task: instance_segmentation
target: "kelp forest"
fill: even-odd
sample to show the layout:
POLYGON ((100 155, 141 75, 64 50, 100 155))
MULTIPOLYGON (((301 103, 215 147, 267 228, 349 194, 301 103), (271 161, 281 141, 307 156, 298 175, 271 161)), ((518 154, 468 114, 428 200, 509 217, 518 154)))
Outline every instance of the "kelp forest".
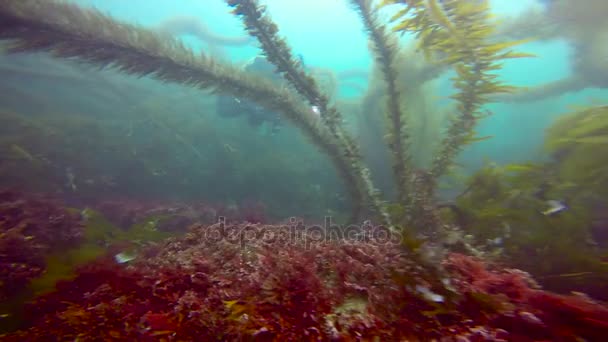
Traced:
MULTIPOLYGON (((358 27, 343 38, 368 49, 369 65, 340 71, 296 49, 274 14, 272 1, 244 0, 217 1, 242 30, 242 36, 231 35, 194 16, 169 17, 154 25, 143 25, 78 1, 40 0, 0 0, 0 341, 603 341, 608 332, 608 104, 600 98, 568 102, 568 94, 607 87, 605 3, 599 0, 540 1, 516 18, 503 16, 491 0, 343 0, 358 27), (564 60, 572 74, 537 86, 512 82, 529 61, 546 58, 534 45, 557 39, 574 49, 564 60), (517 116, 520 104, 558 98, 554 105, 532 107, 537 114, 518 126, 504 117, 517 116), (241 47, 255 48, 256 55, 244 62, 228 52, 241 47)), ((298 27, 299 35, 315 40, 312 28, 298 27)))

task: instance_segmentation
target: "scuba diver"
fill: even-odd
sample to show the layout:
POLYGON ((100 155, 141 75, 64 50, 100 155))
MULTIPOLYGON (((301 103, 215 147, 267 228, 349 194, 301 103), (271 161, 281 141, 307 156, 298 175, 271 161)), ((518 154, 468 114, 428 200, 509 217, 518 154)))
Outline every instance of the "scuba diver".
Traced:
MULTIPOLYGON (((174 36, 178 36, 185 35, 193 37, 202 43, 206 44, 207 48, 219 55, 224 55, 220 47, 230 46, 237 47, 250 45, 253 38, 248 36, 242 37, 233 37, 223 36, 213 32, 196 17, 186 16, 176 16, 168 19, 160 23, 157 28, 158 31, 174 36)), ((277 133, 280 125, 279 114, 269 111, 251 101, 233 96, 222 96, 217 96, 217 111, 220 116, 229 118, 240 117, 246 117, 251 126, 259 127, 266 123, 269 125, 271 134, 277 133)), ((282 81, 281 76, 274 72, 274 66, 263 57, 257 56, 244 67, 245 71, 257 74, 278 83, 282 81)), ((303 57, 298 56, 301 62, 303 57)))
MULTIPOLYGON (((280 115, 275 112, 269 111, 261 106, 251 101, 234 96, 219 95, 217 98, 217 113, 222 117, 230 118, 241 117, 245 117, 250 125, 256 127, 260 127, 265 123, 270 129, 271 134, 276 134, 281 126, 280 115)), ((282 77, 278 74, 274 72, 274 66, 263 57, 258 56, 245 66, 245 71, 260 75, 277 83, 282 82, 282 77)))

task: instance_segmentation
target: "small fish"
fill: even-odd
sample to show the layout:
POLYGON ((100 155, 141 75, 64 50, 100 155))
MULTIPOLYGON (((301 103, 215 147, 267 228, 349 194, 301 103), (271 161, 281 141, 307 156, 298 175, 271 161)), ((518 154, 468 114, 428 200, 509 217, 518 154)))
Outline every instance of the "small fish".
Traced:
POLYGON ((135 259, 137 257, 133 254, 130 254, 126 252, 122 252, 117 254, 114 256, 115 261, 120 264, 127 263, 135 259))
POLYGON ((550 200, 546 202, 549 207, 549 208, 541 212, 543 215, 548 216, 554 215, 567 209, 567 207, 563 202, 555 200, 550 200))
POLYGON ((314 105, 312 106, 311 107, 311 111, 318 117, 320 117, 321 114, 320 109, 318 106, 314 105))
POLYGON ((425 299, 434 302, 442 302, 444 301, 444 297, 429 290, 426 286, 416 285, 416 290, 423 295, 425 299))

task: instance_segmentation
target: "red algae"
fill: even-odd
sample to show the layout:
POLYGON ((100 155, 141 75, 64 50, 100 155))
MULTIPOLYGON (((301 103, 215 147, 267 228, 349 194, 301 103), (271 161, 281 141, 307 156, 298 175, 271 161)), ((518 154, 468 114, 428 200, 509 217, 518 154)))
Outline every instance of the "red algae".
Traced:
POLYGON ((91 341, 104 340, 174 341, 201 340, 303 341, 406 340, 479 341, 527 341, 588 339, 596 340, 608 333, 607 308, 581 295, 563 296, 541 291, 525 272, 498 267, 462 254, 450 254, 445 261, 442 280, 429 277, 422 266, 412 262, 413 258, 398 244, 387 241, 332 239, 303 228, 285 226, 216 224, 211 226, 194 226, 184 237, 171 239, 146 251, 147 258, 126 265, 118 265, 108 258, 81 268, 76 278, 60 283, 56 292, 44 294, 28 305, 27 328, 2 336, 5 341, 46 340, 60 336, 65 340, 91 341), (429 300, 420 289, 436 292, 440 300, 429 300))
POLYGON ((446 267, 456 275, 455 285, 462 294, 481 293, 495 296, 491 299, 500 302, 505 309, 495 319, 496 324, 512 330, 527 337, 536 336, 540 339, 567 341, 576 341, 582 338, 595 341, 603 340, 608 333, 608 307, 594 301, 582 294, 562 295, 539 290, 536 284, 526 272, 513 269, 493 269, 482 261, 462 254, 452 254, 445 262, 446 267))
POLYGON ((48 253, 77 244, 81 241, 83 234, 83 227, 79 215, 67 211, 53 200, 41 195, 24 194, 17 191, 0 190, 0 300, 4 300, 22 290, 30 280, 42 274, 46 267, 45 258, 48 253))

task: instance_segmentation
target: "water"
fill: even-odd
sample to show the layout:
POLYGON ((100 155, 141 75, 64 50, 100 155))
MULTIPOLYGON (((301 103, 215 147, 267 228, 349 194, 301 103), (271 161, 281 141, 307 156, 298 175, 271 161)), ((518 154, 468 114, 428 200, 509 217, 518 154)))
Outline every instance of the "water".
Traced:
MULTIPOLYGON (((94 25, 84 28, 86 16, 68 17, 72 7, 50 7, 24 21, 38 1, 24 2, 24 13, 17 17, 10 1, 0 2, 0 86, 0 296, 1 326, 7 340, 44 339, 52 335, 68 340, 124 339, 179 340, 239 339, 282 340, 329 340, 358 335, 381 340, 455 338, 597 339, 608 324, 605 289, 608 284, 608 211, 606 72, 608 26, 603 22, 608 9, 602 0, 491 2, 485 24, 495 28, 483 44, 524 39, 510 50, 534 55, 503 60, 496 71, 486 70, 503 84, 518 87, 513 93, 480 93, 482 81, 469 84, 478 101, 459 119, 457 71, 475 64, 483 50, 457 58, 451 66, 436 62, 455 53, 437 40, 422 47, 414 34, 390 33, 390 40, 399 46, 388 74, 394 76, 407 139, 403 140, 404 187, 396 183, 390 145, 389 92, 361 17, 350 1, 265 1, 266 10, 288 44, 296 69, 313 77, 319 93, 297 92, 290 80, 282 77, 253 36, 223 1, 81 1, 68 2, 138 27, 140 40, 94 25), (175 38, 190 50, 227 66, 215 69, 202 62, 185 62, 180 53, 155 50, 154 44, 164 44, 175 38), (338 128, 331 127, 323 97, 341 113, 338 128), (220 73, 219 89, 199 87, 210 71, 220 73), (353 158, 343 136, 353 137, 362 158, 353 158), (28 44, 22 53, 8 53, 16 37, 28 44), (445 137, 470 123, 474 135, 467 131, 445 137), (378 199, 369 198, 370 185, 381 192, 378 199), (142 32, 161 32, 148 42, 142 32), (560 310, 572 315, 570 319, 552 315, 560 310), (425 47, 435 59, 424 59, 425 47), (482 267, 496 267, 492 274, 482 267)), ((472 1, 428 2, 425 13, 439 34, 467 52, 475 41, 461 23, 441 21, 450 4, 479 10, 472 1)), ((400 23, 388 21, 400 7, 382 7, 375 20, 391 29, 400 23)))

